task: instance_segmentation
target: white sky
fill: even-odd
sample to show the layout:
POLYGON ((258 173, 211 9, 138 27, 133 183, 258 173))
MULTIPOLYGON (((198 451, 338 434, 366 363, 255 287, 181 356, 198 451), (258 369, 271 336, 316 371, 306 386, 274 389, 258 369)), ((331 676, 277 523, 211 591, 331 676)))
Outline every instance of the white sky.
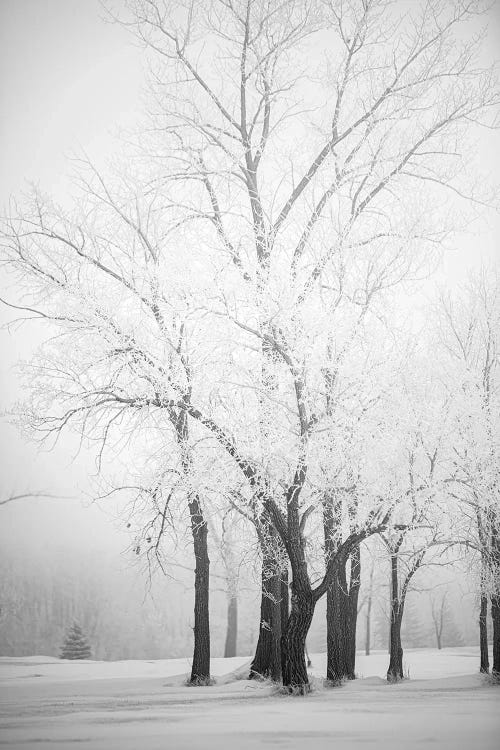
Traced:
MULTIPOLYGON (((26 180, 38 181, 43 188, 63 195, 67 168, 66 156, 81 146, 98 161, 105 158, 113 147, 110 131, 132 125, 141 105, 142 54, 121 27, 104 22, 104 13, 97 0, 0 0, 0 204, 21 190, 26 180)), ((87 466, 85 461, 71 462, 71 450, 62 446, 52 454, 37 455, 35 448, 20 437, 15 429, 4 422, 1 426, 0 443, 2 455, 2 494, 37 489, 77 497, 86 486, 85 474, 87 466)), ((61 512, 61 501, 18 504, 1 508, 0 525, 8 535, 22 529, 24 535, 32 533, 49 541, 54 525, 65 529, 71 540, 82 542, 84 528, 104 541, 110 531, 110 521, 98 510, 80 509, 77 500, 71 500, 61 512)), ((458 239, 456 249, 445 257, 439 279, 455 283, 465 278, 469 269, 477 265, 479 260, 498 254, 499 217, 491 213, 471 227, 471 233, 458 239)), ((0 331, 1 361, 1 405, 4 410, 19 396, 13 366, 20 357, 28 357, 37 337, 36 330, 24 328, 16 331, 0 331)), ((479 147, 481 172, 499 175, 499 134, 486 134, 479 147)), ((489 32, 485 55, 494 59, 500 46, 500 5, 497 1, 489 32)), ((0 322, 11 318, 4 308, 0 308, 0 322)), ((125 539, 114 534, 117 543, 124 547, 125 539)))

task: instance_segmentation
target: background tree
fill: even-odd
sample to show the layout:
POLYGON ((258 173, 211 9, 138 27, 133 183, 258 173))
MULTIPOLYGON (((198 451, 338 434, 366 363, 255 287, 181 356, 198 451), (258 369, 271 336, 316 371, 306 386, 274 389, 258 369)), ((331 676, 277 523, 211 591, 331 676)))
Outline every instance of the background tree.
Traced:
POLYGON ((450 446, 450 495, 460 505, 462 523, 452 531, 457 541, 468 550, 476 552, 479 561, 480 637, 480 672, 489 671, 487 627, 487 598, 491 599, 491 613, 493 628, 493 670, 498 672, 500 667, 498 593, 500 584, 499 551, 499 476, 500 438, 498 430, 500 409, 499 394, 499 376, 500 284, 496 269, 483 269, 457 298, 442 298, 440 310, 440 338, 449 387, 452 392, 455 424, 450 446))
POLYGON ((82 631, 81 627, 75 622, 68 631, 63 645, 61 651, 60 658, 63 659, 77 660, 82 659, 89 659, 91 655, 90 647, 86 638, 82 631))
POLYGON ((441 588, 433 592, 430 592, 431 615, 436 641, 436 645, 439 650, 446 646, 455 646, 460 645, 464 642, 456 626, 449 602, 449 590, 441 588))

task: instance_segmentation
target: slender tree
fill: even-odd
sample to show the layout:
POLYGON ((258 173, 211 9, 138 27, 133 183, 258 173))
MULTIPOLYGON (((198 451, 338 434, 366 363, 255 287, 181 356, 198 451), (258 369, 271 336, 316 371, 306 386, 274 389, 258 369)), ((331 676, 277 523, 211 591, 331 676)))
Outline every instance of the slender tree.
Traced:
POLYGON ((453 398, 455 423, 450 446, 450 458, 449 495, 460 504, 462 522, 454 531, 457 543, 476 553, 478 562, 479 602, 480 672, 489 672, 487 621, 487 602, 490 597, 493 632, 493 672, 500 672, 498 591, 500 587, 499 482, 499 453, 498 416, 499 412, 500 286, 498 271, 482 269, 476 277, 472 278, 468 288, 454 297, 442 298, 440 309, 440 342, 445 354, 445 366, 453 398))

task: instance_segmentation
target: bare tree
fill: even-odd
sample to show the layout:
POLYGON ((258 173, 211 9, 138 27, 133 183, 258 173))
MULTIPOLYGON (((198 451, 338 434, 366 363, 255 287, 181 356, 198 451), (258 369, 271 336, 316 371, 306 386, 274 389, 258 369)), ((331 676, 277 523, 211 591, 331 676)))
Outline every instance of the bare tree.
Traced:
POLYGON ((487 612, 487 599, 491 598, 491 613, 493 628, 493 672, 500 673, 500 636, 499 589, 500 585, 499 498, 499 437, 498 433, 499 395, 499 376, 500 284, 497 271, 483 269, 464 292, 455 299, 445 298, 441 299, 440 322, 441 344, 445 351, 450 388, 454 389, 455 428, 451 445, 450 474, 448 481, 451 488, 450 495, 459 503, 462 510, 462 523, 455 531, 456 540, 468 550, 475 550, 478 554, 480 569, 480 613, 479 618, 480 640, 480 671, 488 673, 489 667, 486 618, 487 612))
POLYGON ((152 219, 159 197, 157 193, 145 195, 137 182, 113 190, 90 162, 84 164, 79 176, 83 204, 70 215, 35 191, 21 214, 15 207, 3 226, 4 261, 23 284, 28 284, 33 302, 15 306, 24 312, 50 324, 51 335, 28 373, 33 379, 32 399, 21 417, 42 440, 56 440, 67 426, 77 429, 84 439, 97 445, 97 469, 101 468, 106 451, 125 451, 145 429, 170 431, 172 445, 177 446, 177 470, 169 471, 165 465, 148 486, 136 486, 139 498, 153 506, 158 537, 151 550, 157 550, 168 521, 169 506, 175 485, 188 502, 196 561, 195 582, 195 650, 191 680, 197 683, 210 682, 210 660, 208 610, 208 555, 206 527, 200 498, 192 483, 192 444, 185 410, 171 401, 171 393, 190 399, 192 386, 192 373, 187 340, 186 302, 174 306, 174 290, 163 279, 169 260, 161 246, 161 227, 152 219), (154 405, 161 409, 160 421, 149 419, 154 405))

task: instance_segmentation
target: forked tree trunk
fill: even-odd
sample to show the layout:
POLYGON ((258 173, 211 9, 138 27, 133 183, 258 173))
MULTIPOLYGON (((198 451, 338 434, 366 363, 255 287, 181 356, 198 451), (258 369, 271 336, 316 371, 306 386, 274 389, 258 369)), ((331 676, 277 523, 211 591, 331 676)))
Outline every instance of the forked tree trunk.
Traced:
POLYGON ((491 598, 491 615, 493 627, 493 657, 492 674, 499 678, 500 678, 500 596, 494 594, 491 598))
POLYGON ((189 506, 195 558, 195 592, 194 615, 194 648, 192 668, 190 682, 194 684, 210 685, 210 637, 209 614, 209 568, 210 564, 208 552, 208 533, 206 524, 198 497, 194 495, 189 502, 189 506))
POLYGON ((226 658, 236 657, 237 645, 238 612, 238 599, 236 595, 229 595, 228 599, 227 614, 227 624, 224 654, 225 659, 226 658))
POLYGON ((286 632, 283 641, 283 684, 291 693, 306 694, 310 689, 308 678, 305 651, 306 638, 311 624, 315 606, 315 601, 311 591, 294 591, 293 581, 292 584, 291 607, 286 632))
POLYGON ((346 678, 349 671, 349 653, 348 620, 349 597, 346 591, 347 586, 344 566, 340 566, 327 593, 327 680, 336 683, 346 678))
POLYGON ((331 586, 327 593, 327 679, 335 683, 345 679, 355 679, 356 634, 357 622, 357 609, 359 593, 361 566, 359 545, 353 549, 351 559, 350 586, 347 582, 346 566, 340 566, 331 586))
POLYGON ((257 677, 270 678, 277 681, 281 678, 281 576, 278 572, 270 576, 268 572, 276 566, 273 554, 264 553, 262 567, 262 583, 259 634, 255 655, 250 668, 250 679, 257 677))

